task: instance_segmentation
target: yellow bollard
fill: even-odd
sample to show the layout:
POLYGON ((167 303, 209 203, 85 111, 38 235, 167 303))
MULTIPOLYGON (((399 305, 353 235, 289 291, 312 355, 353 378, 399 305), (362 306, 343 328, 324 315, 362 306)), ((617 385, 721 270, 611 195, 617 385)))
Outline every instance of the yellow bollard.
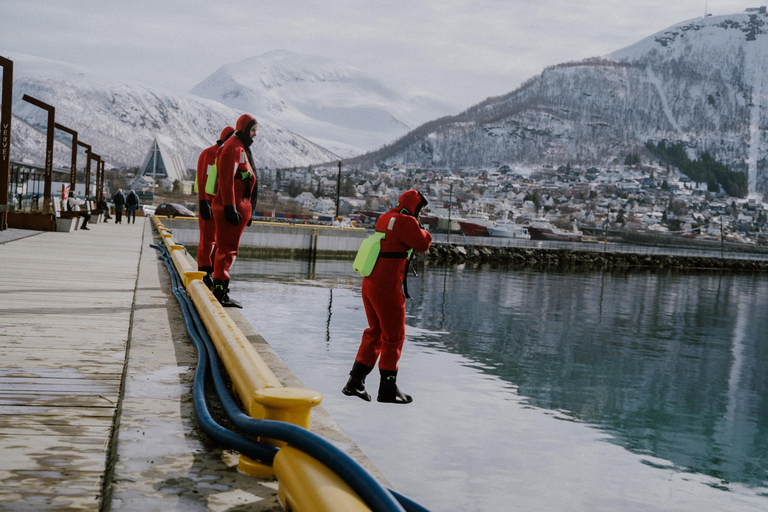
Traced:
MULTIPOLYGON (((264 419, 287 422, 309 430, 311 408, 321 403, 323 397, 318 392, 301 388, 279 387, 265 387, 254 392, 253 400, 262 406, 264 411, 264 419)), ((272 444, 280 446, 284 444, 276 442, 272 444)))
POLYGON ((191 270, 193 271, 186 271, 183 273, 184 279, 184 283, 185 289, 188 288, 190 282, 194 280, 202 280, 207 274, 207 272, 203 271, 191 270))

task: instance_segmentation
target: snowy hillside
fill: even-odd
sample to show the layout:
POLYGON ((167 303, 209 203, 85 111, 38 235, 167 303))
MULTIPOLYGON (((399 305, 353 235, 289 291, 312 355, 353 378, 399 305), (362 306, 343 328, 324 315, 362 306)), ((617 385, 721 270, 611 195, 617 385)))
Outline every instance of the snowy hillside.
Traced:
MULTIPOLYGON (((216 102, 191 95, 177 95, 136 83, 118 83, 87 70, 63 63, 19 54, 8 54, 14 64, 13 121, 11 159, 27 158, 41 163, 44 150, 47 112, 21 99, 26 94, 55 107, 55 121, 78 132, 78 139, 93 146, 93 151, 101 155, 108 166, 140 166, 155 137, 170 150, 179 154, 187 168, 194 169, 201 150, 215 143, 223 127, 235 123, 241 112, 216 102)), ((334 154, 275 124, 266 121, 260 124, 259 134, 251 148, 258 166, 280 167, 302 166, 335 159, 334 154)), ((70 136, 58 130, 55 135, 58 141, 54 154, 55 165, 70 166, 70 136)))
POLYGON ((402 82, 392 86, 386 85, 384 81, 350 65, 329 59, 278 50, 266 54, 223 66, 192 89, 192 93, 275 122, 339 154, 349 156, 378 148, 402 135, 419 124, 451 112, 451 108, 428 93, 402 82))
POLYGON ((382 150, 353 160, 361 165, 380 161, 427 164, 450 168, 501 165, 605 165, 630 153, 643 152, 645 141, 666 139, 685 142, 694 158, 705 151, 749 176, 750 190, 768 190, 768 18, 764 11, 725 16, 700 18, 679 24, 605 57, 553 66, 507 95, 486 100, 457 116, 427 123, 382 150))

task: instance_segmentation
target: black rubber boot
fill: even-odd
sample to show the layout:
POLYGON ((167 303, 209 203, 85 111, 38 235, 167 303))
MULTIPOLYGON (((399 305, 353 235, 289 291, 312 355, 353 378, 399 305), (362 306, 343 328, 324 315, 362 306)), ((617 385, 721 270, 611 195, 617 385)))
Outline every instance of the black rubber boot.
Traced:
POLYGON ((204 283, 209 289, 209 290, 213 290, 213 278, 212 280, 213 267, 198 267, 198 271, 206 272, 206 276, 202 279, 204 283))
POLYGON ((213 280, 213 294, 223 307, 231 307, 242 308, 242 305, 238 302, 230 298, 228 294, 229 280, 213 280))
POLYGON ((352 369, 350 372, 350 377, 347 383, 341 392, 348 396, 356 396, 370 403, 371 397, 365 389, 365 377, 374 369, 356 361, 355 361, 352 369))
POLYGON ((380 370, 381 378, 377 401, 385 403, 407 404, 413 401, 412 397, 400 391, 396 384, 397 371, 380 370))

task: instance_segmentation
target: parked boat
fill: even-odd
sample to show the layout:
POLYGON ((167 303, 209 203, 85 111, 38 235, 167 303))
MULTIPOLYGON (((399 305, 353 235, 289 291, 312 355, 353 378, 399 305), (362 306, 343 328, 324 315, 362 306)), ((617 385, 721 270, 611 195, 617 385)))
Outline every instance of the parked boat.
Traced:
POLYGON ((524 226, 508 219, 509 211, 504 211, 503 218, 497 221, 493 221, 487 228, 491 237, 516 238, 531 239, 530 235, 524 226))
POLYGON ((548 220, 541 218, 537 218, 524 224, 532 240, 550 240, 576 242, 582 241, 582 233, 576 229, 574 224, 574 231, 567 231, 560 229, 553 225, 548 220))
POLYGON ((465 216, 465 218, 458 221, 462 231, 465 236, 491 236, 488 230, 488 228, 491 223, 487 214, 477 213, 470 213, 465 216))
POLYGON ((495 223, 487 228, 488 232, 492 237, 515 238, 521 238, 530 239, 531 237, 526 228, 522 225, 511 223, 495 223))

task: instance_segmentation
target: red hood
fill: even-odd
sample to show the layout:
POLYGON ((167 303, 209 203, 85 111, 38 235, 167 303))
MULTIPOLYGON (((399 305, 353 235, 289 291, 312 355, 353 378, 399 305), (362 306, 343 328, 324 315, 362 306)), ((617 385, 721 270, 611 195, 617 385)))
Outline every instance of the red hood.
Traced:
POLYGON ((416 217, 420 212, 422 208, 428 204, 427 201, 421 193, 414 189, 412 189, 405 192, 401 195, 395 208, 393 209, 401 213, 406 213, 416 217), (407 212, 401 210, 406 208, 407 212))
POLYGON ((236 130, 248 136, 249 136, 250 129, 252 124, 257 123, 254 117, 248 114, 244 114, 238 118, 236 125, 236 130))
POLYGON ((233 134, 235 130, 236 129, 230 126, 226 126, 222 131, 219 139, 222 141, 226 141, 226 139, 233 134))

